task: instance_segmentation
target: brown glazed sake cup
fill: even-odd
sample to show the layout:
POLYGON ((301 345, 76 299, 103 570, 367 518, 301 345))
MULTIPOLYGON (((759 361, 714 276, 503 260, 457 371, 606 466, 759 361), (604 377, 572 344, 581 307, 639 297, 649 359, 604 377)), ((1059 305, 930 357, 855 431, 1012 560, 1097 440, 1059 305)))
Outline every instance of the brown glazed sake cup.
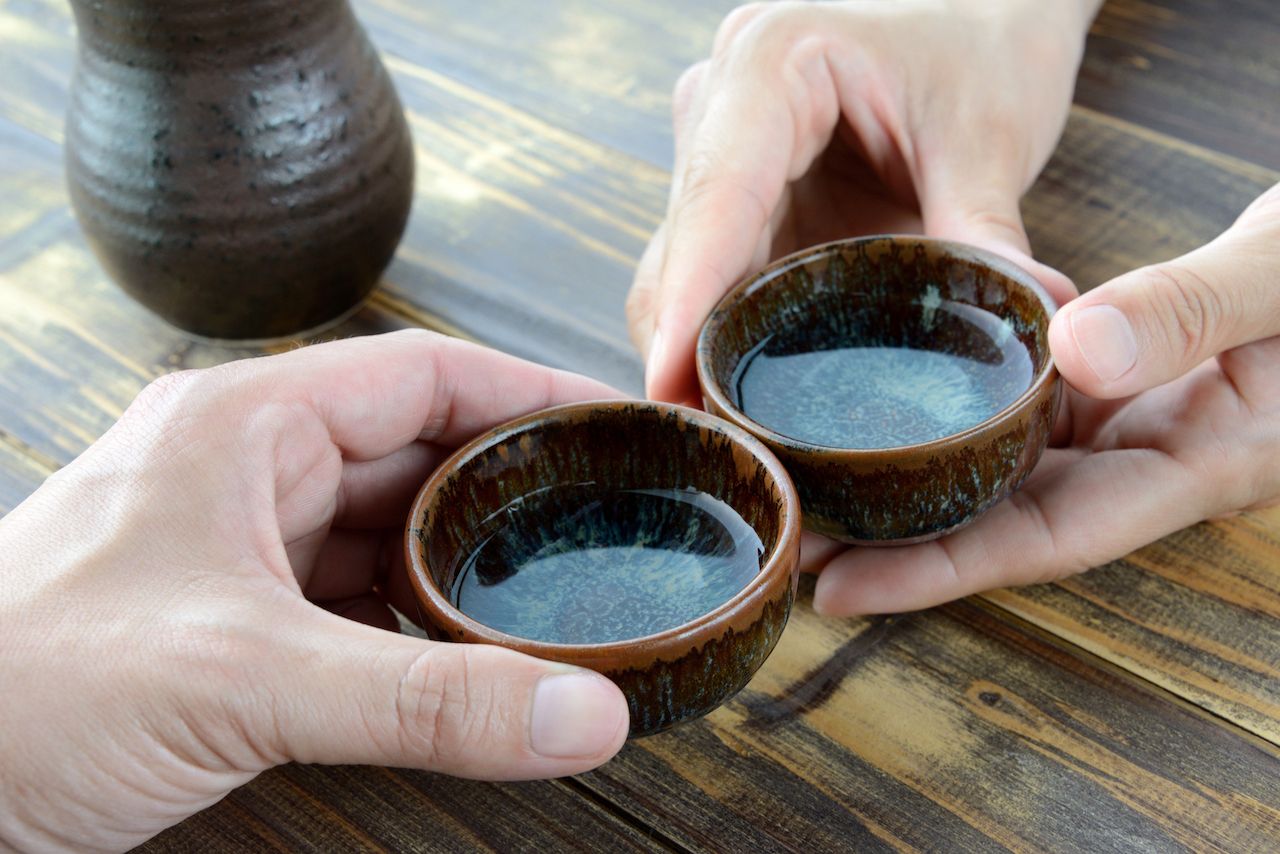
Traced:
POLYGON ((1047 335, 1054 304, 1038 282, 1015 264, 989 252, 962 244, 913 236, 876 236, 827 243, 786 256, 735 286, 714 309, 701 331, 697 348, 697 371, 707 410, 737 424, 761 439, 780 459, 798 487, 806 528, 843 542, 870 545, 897 545, 934 539, 968 525, 1020 486, 1043 454, 1060 400, 1058 375, 1050 356, 1047 335), (858 323, 883 324, 908 336, 908 324, 920 329, 923 312, 957 303, 986 310, 1000 317, 1031 355, 1032 381, 1019 397, 992 417, 960 432, 922 443, 875 449, 851 449, 812 444, 777 432, 748 417, 736 403, 737 372, 742 359, 770 336, 787 329, 827 330, 860 312, 858 323))
POLYGON ((619 685, 629 703, 632 736, 648 735, 708 713, 741 689, 771 653, 786 623, 796 590, 801 508, 793 486, 781 464, 765 446, 741 428, 703 412, 674 405, 636 401, 601 401, 554 407, 505 423, 464 446, 434 472, 417 495, 406 528, 406 566, 426 618, 428 635, 438 640, 497 644, 541 658, 594 669, 619 685), (576 645, 529 640, 499 631, 460 612, 449 596, 461 559, 478 545, 486 518, 533 492, 557 484, 593 482, 618 489, 693 488, 726 502, 754 529, 764 545, 759 572, 741 591, 708 613, 670 630, 622 641, 576 645))

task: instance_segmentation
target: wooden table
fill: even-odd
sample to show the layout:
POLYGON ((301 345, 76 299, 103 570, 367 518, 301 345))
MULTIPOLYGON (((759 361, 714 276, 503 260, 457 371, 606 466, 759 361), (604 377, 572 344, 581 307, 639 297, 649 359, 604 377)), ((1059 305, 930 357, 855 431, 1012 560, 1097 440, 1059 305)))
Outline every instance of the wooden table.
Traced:
MULTIPOLYGON (((152 842, 154 850, 676 849, 755 851, 779 849, 1277 850, 1280 839, 1280 511, 1195 526, 1112 564, 1057 584, 990 594, 918 614, 846 621, 817 618, 803 594, 780 646, 746 691, 706 719, 628 746, 603 769, 567 780, 498 785, 395 770, 290 766, 269 773, 152 842)), ((639 361, 626 340, 622 304, 636 258, 663 209, 670 162, 669 92, 680 69, 708 52, 713 29, 732 3, 359 0, 356 8, 387 58, 417 137, 417 197, 409 231, 381 290, 365 309, 326 338, 423 325, 478 339, 537 360, 594 374, 632 392, 641 389, 639 361)), ((1094 25, 1072 115, 1060 148, 1024 205, 1037 254, 1086 286, 1196 246, 1221 231, 1280 171, 1280 5, 1273 0, 1112 0, 1094 25)), ((193 342, 150 316, 109 283, 86 248, 67 204, 59 153, 74 34, 64 0, 0 0, 0 477, 0 512, 11 508, 104 431, 145 383, 168 370, 214 364, 246 353, 193 342)))

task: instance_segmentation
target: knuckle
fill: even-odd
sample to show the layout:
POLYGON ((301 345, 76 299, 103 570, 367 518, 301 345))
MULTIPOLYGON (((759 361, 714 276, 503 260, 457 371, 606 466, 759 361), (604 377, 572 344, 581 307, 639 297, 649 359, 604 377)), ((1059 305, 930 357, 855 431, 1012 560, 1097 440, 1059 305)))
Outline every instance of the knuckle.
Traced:
POLYGON ((1277 183, 1259 196, 1248 206, 1237 221, 1236 226, 1239 227, 1248 225, 1270 230, 1280 230, 1280 183, 1277 183))
POLYGON ((654 293, 652 287, 636 283, 628 293, 625 302, 625 312, 628 324, 634 333, 638 327, 651 319, 652 315, 654 293))
POLYGON ((1049 583, 1079 572, 1086 568, 1076 556, 1064 552, 1051 516, 1043 502, 1033 490, 1021 490, 1010 495, 1010 504, 1022 518, 1022 522, 1035 548, 1027 553, 1035 556, 1020 567, 1021 577, 1016 578, 1018 584, 1040 584, 1049 583))
POLYGON ((401 748, 425 759, 430 765, 447 767, 458 763, 480 742, 489 724, 489 715, 476 693, 484 681, 475 677, 474 650, 465 644, 444 646, 434 645, 414 659, 401 679, 396 700, 400 736, 408 741, 401 748))
POLYGON ((200 444, 201 439, 215 432, 206 429, 211 421, 224 422, 237 408, 224 405, 226 383, 218 379, 219 369, 181 371, 163 375, 147 385, 128 407, 119 422, 119 429, 127 439, 125 448, 147 448, 149 453, 140 458, 154 462, 168 459, 186 449, 200 444))
POLYGON ((682 207, 694 205, 712 195, 721 184, 726 172, 726 165, 723 156, 713 148, 701 147, 690 153, 683 172, 680 188, 682 207))
MULTIPOLYGON (((678 192, 669 219, 671 235, 696 234, 702 226, 699 221, 720 221, 729 216, 740 217, 748 223, 745 227, 758 235, 768 227, 776 200, 767 200, 752 182, 733 169, 719 152, 711 148, 702 148, 692 152, 680 177, 678 192)), ((672 255, 689 243, 672 238, 672 255)), ((708 258, 701 262, 718 269, 719 265, 708 258)))
POLYGON ((788 79, 791 90, 789 101, 794 105, 796 131, 805 131, 807 137, 822 141, 823 148, 839 119, 841 110, 835 83, 828 70, 827 59, 830 43, 825 35, 816 32, 798 39, 789 44, 783 63, 784 77, 788 79))
MULTIPOLYGON (((256 662, 268 661, 276 653, 269 641, 241 620, 229 619, 225 614, 212 613, 203 615, 166 618, 151 635, 156 657, 169 663, 175 672, 181 672, 191 677, 189 684, 209 691, 217 697, 224 686, 243 683, 246 667, 252 668, 256 662)), ((194 578, 186 582, 194 588, 208 587, 211 595, 216 595, 217 581, 194 578)))
POLYGON ((162 375, 145 386, 128 409, 127 414, 132 413, 151 418, 167 419, 177 412, 188 410, 201 396, 201 389, 207 386, 207 372, 199 370, 185 370, 162 375))
POLYGON ((794 43, 790 28, 786 26, 786 13, 778 10, 771 10, 754 19, 737 37, 737 48, 734 52, 735 58, 743 64, 759 69, 779 69, 785 64, 794 43))
POLYGON ((718 54, 732 48, 739 34, 753 22, 768 11, 771 4, 764 2, 753 2, 745 4, 734 9, 724 18, 718 29, 715 39, 714 52, 718 54))
POLYGON ((692 65, 685 69, 678 78, 673 90, 673 110, 678 115, 683 114, 692 102, 702 82, 705 78, 709 64, 705 59, 692 65))
MULTIPOLYGON (((177 741, 192 756, 218 770, 262 770, 284 762, 288 753, 288 733, 279 726, 278 710, 283 702, 271 679, 270 663, 278 662, 282 653, 278 642, 255 625, 217 608, 201 614, 168 615, 158 618, 145 639, 129 638, 129 649, 114 657, 124 664, 113 676, 119 689, 152 698, 158 707, 169 709, 186 723, 186 734, 177 741), (174 681, 174 673, 182 673, 184 678, 174 681)), ((217 597, 226 590, 211 577, 194 580, 194 585, 217 597)))
POLYGON ((696 217, 715 207, 717 213, 729 213, 727 206, 744 206, 748 215, 762 228, 769 222, 772 210, 755 186, 731 166, 717 148, 701 147, 690 153, 681 177, 678 201, 673 210, 671 221, 671 233, 678 233, 681 220, 686 217, 696 217))
POLYGON ((802 2, 771 2, 745 6, 731 14, 722 27, 725 35, 717 38, 717 49, 712 56, 719 60, 731 60, 756 69, 774 69, 781 66, 795 47, 805 41, 806 35, 819 35, 823 30, 813 16, 823 14, 823 10, 810 3, 802 2))
POLYGON ((995 233, 1026 251, 1030 249, 1024 226, 1019 215, 1015 212, 1002 209, 1008 207, 993 197, 989 205, 966 214, 965 219, 970 226, 985 233, 995 233))
POLYGON ((435 348, 451 340, 448 336, 437 331, 421 327, 411 327, 394 331, 391 335, 400 339, 417 343, 424 342, 435 348))
POLYGON ((1185 366, 1190 366, 1214 354, 1209 349, 1230 313, 1228 298, 1223 292, 1213 287, 1190 267, 1174 264, 1166 264, 1147 268, 1146 273, 1153 293, 1160 329, 1170 349, 1180 357, 1185 366))

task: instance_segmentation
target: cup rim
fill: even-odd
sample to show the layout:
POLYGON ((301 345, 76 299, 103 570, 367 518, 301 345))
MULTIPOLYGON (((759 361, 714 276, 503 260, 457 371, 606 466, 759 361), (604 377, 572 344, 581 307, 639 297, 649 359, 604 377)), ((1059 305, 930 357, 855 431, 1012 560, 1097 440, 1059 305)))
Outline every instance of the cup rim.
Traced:
POLYGON ((800 536, 800 503, 794 484, 780 461, 764 443, 736 424, 703 411, 664 402, 620 398, 584 401, 545 408, 505 422, 467 442, 438 465, 416 495, 405 528, 405 564, 417 601, 428 611, 426 616, 447 631, 460 628, 470 636, 541 657, 559 660, 583 660, 636 652, 685 643, 704 630, 753 607, 773 585, 780 572, 792 573, 787 555, 800 536), (772 548, 762 557, 760 570, 735 595, 699 617, 663 631, 604 643, 559 643, 535 640, 501 631, 472 618, 453 605, 433 579, 418 539, 423 514, 446 482, 477 455, 520 434, 578 413, 605 411, 620 413, 638 409, 658 415, 674 414, 685 422, 709 429, 745 447, 778 485, 782 498, 778 534, 772 548))
POLYGON ((700 329, 695 356, 698 381, 702 391, 721 412, 721 416, 769 443, 805 453, 849 455, 854 458, 890 458, 913 456, 922 452, 935 452, 949 446, 965 442, 1005 422, 1032 404, 1057 377, 1057 369, 1051 352, 1046 352, 1045 361, 1024 392, 1013 401, 984 420, 963 430, 923 442, 878 448, 857 448, 818 444, 780 433, 750 418, 731 398, 716 379, 711 362, 715 336, 737 304, 791 270, 840 249, 873 242, 905 242, 939 248, 948 254, 975 261, 996 271, 1032 293, 1044 308, 1047 327, 1057 309, 1057 304, 1033 275, 1015 263, 993 252, 971 244, 910 234, 879 234, 829 241, 804 248, 776 260, 759 271, 744 278, 720 299, 700 329))

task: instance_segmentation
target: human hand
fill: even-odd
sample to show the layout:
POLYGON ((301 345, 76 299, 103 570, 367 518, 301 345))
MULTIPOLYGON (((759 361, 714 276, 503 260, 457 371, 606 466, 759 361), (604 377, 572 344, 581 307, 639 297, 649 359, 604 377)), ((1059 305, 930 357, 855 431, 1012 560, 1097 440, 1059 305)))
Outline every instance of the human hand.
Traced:
POLYGON ((434 643, 397 634, 388 602, 408 614, 417 611, 402 563, 403 527, 411 498, 448 450, 497 422, 544 406, 617 394, 594 381, 537 366, 480 347, 417 330, 335 343, 161 378, 146 389, 107 434, 0 522, 0 722, 0 849, 126 849, 216 801, 263 770, 287 761, 408 766, 489 779, 545 778, 584 771, 612 757, 626 737, 628 714, 621 692, 603 676, 492 647, 434 643))
POLYGON ((668 212, 642 257, 627 305, 631 335, 646 357, 648 396, 682 403, 698 400, 693 354, 699 328, 712 307, 741 277, 783 254, 824 241, 867 233, 919 232, 978 245, 1003 254, 1036 275, 1060 304, 1076 294, 1067 278, 1031 260, 1017 202, 1045 163, 1064 126, 1087 26, 1099 0, 905 0, 893 3, 859 1, 831 3, 783 2, 746 5, 727 17, 717 34, 711 59, 695 65, 681 77, 674 94, 675 165, 668 212))
POLYGON ((1280 188, 1278 184, 1253 203, 1229 230, 1209 244, 1179 258, 1122 275, 1065 305, 1050 323, 1050 346, 1059 370, 1072 387, 1050 447, 1024 486, 970 527, 930 543, 888 549, 851 549, 813 537, 802 545, 802 568, 820 574, 813 599, 816 610, 836 616, 919 609, 990 588, 1051 581, 1109 561, 1199 520, 1280 504, 1280 188))

